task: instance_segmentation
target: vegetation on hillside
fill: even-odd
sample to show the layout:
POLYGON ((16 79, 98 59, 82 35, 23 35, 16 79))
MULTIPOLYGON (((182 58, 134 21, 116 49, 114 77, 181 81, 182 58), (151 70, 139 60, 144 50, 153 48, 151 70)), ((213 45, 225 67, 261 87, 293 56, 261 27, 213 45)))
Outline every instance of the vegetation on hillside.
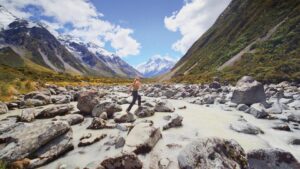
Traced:
POLYGON ((37 89, 44 86, 46 83, 51 84, 56 84, 62 86, 66 86, 71 85, 75 86, 98 85, 105 85, 126 84, 131 82, 131 79, 118 78, 96 77, 89 76, 91 77, 77 75, 73 75, 65 73, 58 73, 37 64, 31 61, 25 57, 24 59, 16 53, 10 48, 4 48, 0 50, 0 101, 7 101, 13 99, 13 95, 24 94, 37 89))
POLYGON ((292 0, 268 0, 264 1, 256 0, 234 0, 223 13, 212 27, 195 43, 183 58, 179 61, 175 67, 185 64, 177 71, 173 79, 174 82, 199 82, 210 81, 213 76, 219 76, 228 81, 235 81, 244 75, 251 75, 264 82, 279 82, 283 80, 300 81, 300 60, 299 44, 300 32, 299 28, 300 18, 300 2, 292 0), (217 68, 223 64, 239 52, 256 39, 264 37, 272 28, 285 19, 287 19, 268 40, 251 46, 254 52, 244 54, 241 60, 233 66, 217 72, 217 68), (194 68, 187 72, 192 67, 194 68))

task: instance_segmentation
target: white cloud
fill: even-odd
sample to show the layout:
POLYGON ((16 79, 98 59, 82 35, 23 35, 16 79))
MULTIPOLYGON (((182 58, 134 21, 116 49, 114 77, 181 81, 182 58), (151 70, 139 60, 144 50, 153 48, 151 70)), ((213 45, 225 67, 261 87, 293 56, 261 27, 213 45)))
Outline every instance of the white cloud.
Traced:
POLYGON ((125 56, 129 54, 130 53, 134 55, 140 54, 139 53, 140 46, 138 42, 132 38, 130 38, 130 34, 131 34, 134 32, 130 29, 125 29, 118 27, 115 32, 108 34, 109 35, 105 38, 110 41, 111 41, 111 46, 117 50, 116 54, 120 56, 125 56))
POLYGON ((169 30, 175 32, 179 31, 182 36, 181 39, 177 40, 172 46, 173 50, 178 51, 184 54, 188 49, 215 21, 220 14, 227 6, 231 0, 185 0, 185 4, 180 10, 175 12, 170 16, 164 18, 165 27, 169 30))
POLYGON ((115 52, 121 56, 135 55, 139 54, 140 49, 140 45, 132 36, 133 30, 128 28, 123 28, 117 25, 111 23, 103 19, 103 14, 98 12, 94 5, 88 0, 12 0, 0 0, 0 4, 4 6, 10 11, 19 17, 29 19, 32 15, 32 14, 23 10, 25 6, 32 5, 39 8, 42 11, 41 15, 53 18, 54 22, 50 22, 45 20, 41 20, 41 22, 46 23, 49 27, 50 31, 55 34, 55 30, 63 28, 65 34, 69 34, 77 38, 79 38, 87 42, 92 42, 102 47, 104 47, 107 42, 115 49, 115 52), (69 28, 64 27, 67 24, 73 26, 69 28), (118 42, 119 39, 123 42, 118 42))

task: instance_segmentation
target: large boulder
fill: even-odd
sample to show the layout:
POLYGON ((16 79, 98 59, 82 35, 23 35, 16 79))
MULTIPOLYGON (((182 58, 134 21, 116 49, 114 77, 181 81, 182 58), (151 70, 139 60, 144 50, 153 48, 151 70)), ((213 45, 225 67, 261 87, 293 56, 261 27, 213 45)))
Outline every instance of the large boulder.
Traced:
POLYGON ((224 168, 233 168, 246 169, 248 168, 248 164, 247 160, 246 155, 243 149, 236 141, 232 140, 228 140, 217 138, 203 138, 199 139, 195 139, 190 143, 179 153, 178 158, 178 162, 181 169, 197 169, 224 168))
POLYGON ((51 99, 50 95, 51 95, 50 91, 44 90, 42 91, 36 91, 29 93, 24 96, 24 100, 32 99, 34 100, 38 100, 42 102, 44 104, 42 105, 49 104, 51 103, 51 99))
POLYGON ((166 130, 170 128, 182 126, 183 117, 177 114, 173 114, 168 121, 163 127, 163 130, 166 130))
POLYGON ((220 89, 221 88, 221 84, 219 82, 215 81, 213 81, 213 82, 209 84, 209 88, 216 89, 220 89))
POLYGON ((238 104, 243 104, 250 105, 254 103, 266 102, 266 96, 265 94, 263 85, 259 82, 254 80, 253 78, 248 76, 244 76, 243 78, 238 81, 235 89, 234 89, 231 101, 238 104))
POLYGON ((265 108, 263 104, 259 103, 254 103, 256 104, 251 105, 251 107, 246 111, 245 112, 250 114, 256 117, 257 118, 266 118, 269 114, 267 113, 265 108))
POLYGON ((73 135, 72 130, 69 130, 68 132, 59 136, 48 143, 44 146, 37 150, 37 151, 30 155, 32 157, 37 157, 35 158, 34 158, 30 161, 29 168, 36 168, 44 165, 58 158, 68 152, 74 149, 73 140, 73 135))
POLYGON ((167 100, 163 100, 158 102, 157 102, 154 108, 155 111, 158 112, 174 112, 175 110, 175 109, 172 104, 168 101, 167 100))
POLYGON ((125 145, 125 141, 126 141, 124 137, 120 136, 116 138, 115 143, 115 147, 116 149, 119 148, 123 147, 125 145))
POLYGON ((259 128, 251 124, 244 119, 242 118, 237 121, 230 124, 230 129, 231 129, 237 132, 248 134, 256 135, 260 133, 263 133, 263 131, 259 128))
MULTIPOLYGON (((122 154, 124 155, 119 155, 115 157, 111 157, 106 159, 101 162, 101 166, 105 169, 142 169, 143 165, 143 164, 135 154, 122 154)), ((99 168, 101 168, 100 166, 99 168)))
POLYGON ((94 118, 93 119, 91 123, 87 128, 88 129, 98 129, 111 128, 115 128, 115 126, 107 124, 108 123, 104 120, 100 118, 96 117, 94 118))
POLYGON ((101 93, 93 91, 87 91, 79 93, 78 98, 78 102, 77 107, 81 112, 85 114, 89 114, 92 113, 93 108, 99 103, 101 98, 106 95, 103 93, 101 93))
POLYGON ((32 122, 34 120, 37 113, 36 109, 35 109, 29 108, 31 109, 26 109, 22 110, 20 117, 20 120, 18 121, 25 122, 32 122))
POLYGON ((8 112, 8 108, 6 104, 2 102, 0 102, 0 114, 4 114, 8 112))
POLYGON ((70 124, 68 125, 75 125, 80 123, 84 121, 84 117, 82 115, 78 114, 68 114, 64 116, 57 116, 52 120, 54 121, 63 120, 61 121, 66 121, 70 124))
MULTIPOLYGON (((67 151, 66 149, 70 150, 71 142, 65 143, 69 146, 59 148, 54 146, 60 143, 56 139, 60 140, 59 137, 65 134, 70 130, 70 126, 67 122, 58 121, 56 122, 48 122, 26 123, 16 123, 17 125, 12 126, 3 133, 0 133, 1 146, 0 153, 0 159, 10 162, 26 158, 33 159, 30 157, 39 157, 39 155, 44 156, 43 154, 47 153, 47 151, 50 151, 50 154, 48 154, 52 160, 59 156, 57 155, 67 151), (34 154, 39 154, 36 156, 30 156, 34 154)), ((40 166, 43 163, 39 163, 40 166)), ((68 136, 67 138, 72 138, 68 136)))
POLYGON ((41 100, 35 99, 27 99, 23 102, 25 103, 22 103, 22 106, 29 107, 36 107, 45 105, 45 102, 41 100))
POLYGON ((114 113, 122 111, 122 107, 118 104, 111 101, 103 101, 101 102, 94 107, 92 111, 92 116, 94 117, 98 117, 104 112, 106 112, 108 117, 108 118, 112 118, 114 113))
POLYGON ((114 116, 114 121, 117 123, 127 123, 134 122, 135 120, 135 118, 133 114, 129 113, 119 112, 121 113, 116 113, 114 116))
POLYGON ((66 104, 71 102, 72 97, 69 95, 54 95, 56 96, 51 96, 51 99, 53 103, 58 104, 66 104))
POLYGON ((300 110, 286 110, 285 112, 284 110, 284 115, 288 116, 287 117, 287 120, 290 121, 300 123, 300 110))
POLYGON ((143 123, 143 122, 135 125, 128 135, 124 146, 122 152, 126 154, 127 153, 131 153, 133 152, 137 154, 143 154, 147 153, 152 150, 152 149, 161 137, 162 137, 161 132, 159 128, 154 127, 152 123, 143 123))
POLYGON ((0 120, 0 135, 6 132, 7 132, 12 128, 18 125, 17 120, 18 122, 18 118, 16 117, 10 117, 0 120))
POLYGON ((68 113, 75 108, 73 107, 75 106, 68 104, 64 105, 58 105, 47 108, 40 112, 36 114, 36 117, 37 119, 42 118, 52 118, 58 115, 64 115, 68 113))
POLYGON ((247 153, 248 161, 250 169, 298 169, 300 168, 300 164, 299 163, 292 154, 283 150, 279 149, 260 149, 256 150, 253 150, 247 153))
POLYGON ((141 106, 137 108, 134 113, 136 116, 140 118, 153 116, 155 112, 154 109, 146 106, 141 106))

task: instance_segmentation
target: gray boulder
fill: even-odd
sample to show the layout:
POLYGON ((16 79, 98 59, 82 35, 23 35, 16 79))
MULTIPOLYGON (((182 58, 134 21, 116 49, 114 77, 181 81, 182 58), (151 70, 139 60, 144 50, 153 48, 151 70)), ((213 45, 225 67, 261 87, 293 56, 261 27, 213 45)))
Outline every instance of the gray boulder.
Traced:
POLYGON ((138 117, 140 118, 153 116, 155 112, 153 108, 148 107, 144 106, 140 106, 142 107, 138 107, 135 111, 134 114, 138 117))
POLYGON ((300 145, 300 138, 293 138, 290 140, 290 144, 295 145, 300 145))
POLYGON ((0 135, 4 133, 9 131, 12 128, 20 124, 18 122, 17 124, 18 118, 16 117, 10 117, 0 120, 0 135))
POLYGON ((161 132, 159 128, 154 127, 152 123, 137 123, 132 129, 128 135, 124 146, 122 152, 126 154, 128 153, 143 154, 147 153, 152 150, 152 149, 161 137, 162 137, 161 132))
POLYGON ((286 110, 289 108, 285 105, 284 105, 277 100, 273 103, 272 103, 271 107, 267 109, 266 108, 266 112, 268 112, 270 114, 280 114, 284 111, 282 110, 286 110))
POLYGON ((266 96, 265 94, 263 85, 259 82, 256 81, 252 78, 248 76, 244 76, 241 80, 238 81, 235 89, 234 89, 231 101, 238 104, 243 104, 250 105, 254 103, 266 102, 266 96))
POLYGON ((64 116, 57 116, 52 120, 54 121, 63 120, 61 121, 66 121, 70 124, 68 125, 75 125, 80 123, 84 121, 84 117, 82 115, 78 114, 68 114, 64 116))
POLYGON ((90 137, 83 137, 81 138, 79 144, 78 142, 78 147, 83 147, 94 144, 94 143, 98 142, 103 139, 108 135, 104 134, 99 134, 97 135, 90 135, 90 137))
POLYGON ((300 168, 300 164, 299 163, 292 154, 283 150, 279 149, 259 149, 257 150, 253 150, 247 153, 248 160, 249 166, 250 169, 298 169, 300 168))
POLYGON ((104 113, 100 113, 102 114, 98 117, 104 120, 108 120, 108 117, 106 112, 102 112, 104 113))
POLYGON ((200 169, 227 168, 233 168, 246 169, 248 168, 248 164, 246 155, 243 149, 236 141, 232 140, 228 140, 217 138, 202 138, 200 139, 195 139, 185 147, 183 149, 179 154, 177 160, 178 158, 179 167, 182 169, 200 169))
POLYGON ((290 127, 289 127, 288 123, 278 122, 280 123, 275 123, 272 127, 273 129, 278 130, 287 131, 291 131, 290 127))
MULTIPOLYGON (((0 140, 3 140, 2 144, 3 146, 0 151, 0 158, 6 161, 11 162, 16 160, 25 158, 34 153, 39 152, 39 150, 49 150, 51 149, 47 149, 47 146, 51 145, 52 141, 55 142, 55 139, 67 133, 70 129, 70 125, 68 123, 60 121, 55 122, 49 122, 27 123, 16 123, 19 124, 10 128, 4 133, 0 134, 0 140)), ((51 153, 61 154, 61 152, 65 151, 65 147, 61 149, 53 149, 51 153)), ((59 157, 55 155, 50 158, 53 159, 59 157)), ((45 152, 47 151, 40 151, 45 152)))
POLYGON ((252 104, 251 107, 245 112, 251 114, 257 118, 265 118, 269 115, 266 111, 264 105, 260 103, 254 103, 256 104, 252 104))
POLYGON ((101 166, 99 166, 99 168, 103 167, 103 169, 142 169, 143 165, 143 164, 135 154, 122 154, 124 155, 119 155, 115 157, 111 157, 106 159, 101 162, 101 166))
POLYGON ((93 91, 85 91, 87 92, 83 92, 79 93, 78 98, 77 108, 83 113, 86 114, 90 114, 94 108, 100 101, 101 98, 105 96, 105 95, 106 94, 93 91))
POLYGON ((68 104, 64 104, 66 105, 58 105, 47 108, 36 114, 36 118, 38 119, 45 118, 52 118, 58 115, 64 115, 68 113, 75 108, 73 107, 75 106, 68 104))
POLYGON ((237 106, 237 110, 241 111, 245 111, 249 109, 250 108, 246 105, 244 104, 240 104, 237 106))
POLYGON ((101 102, 94 107, 92 111, 92 116, 94 117, 98 117, 104 112, 106 112, 108 118, 112 118, 114 113, 122 111, 122 107, 116 103, 114 103, 111 101, 103 101, 101 102))
POLYGON ((117 137, 115 141, 115 147, 116 149, 119 148, 123 147, 125 145, 125 141, 126 141, 124 137, 120 136, 121 137, 117 137))
POLYGON ((182 123, 183 117, 177 114, 173 114, 168 121, 163 127, 163 130, 166 130, 170 128, 182 126, 182 123))
POLYGON ((8 112, 8 108, 6 104, 2 102, 0 102, 0 114, 4 114, 8 112))
POLYGON ((94 117, 91 123, 87 128, 88 129, 100 129, 109 128, 113 128, 117 127, 115 125, 111 125, 107 124, 108 123, 104 120, 100 118, 96 117, 94 117))
POLYGON ((20 117, 20 121, 23 122, 30 122, 34 121, 36 114, 37 114, 36 109, 26 109, 22 110, 20 117))
POLYGON ((160 101, 157 103, 156 104, 154 108, 155 111, 158 112, 174 112, 175 110, 175 109, 172 104, 168 101, 166 100, 162 100, 164 101, 160 101))
POLYGON ((41 101, 44 104, 42 105, 49 104, 51 103, 51 99, 50 95, 51 95, 50 91, 44 90, 42 91, 36 91, 29 93, 24 96, 24 100, 32 99, 41 101))
POLYGON ((286 110, 284 113, 284 115, 286 115, 288 121, 290 121, 300 123, 300 110, 286 110))
POLYGON ((244 119, 242 118, 237 121, 230 124, 230 129, 231 129, 237 132, 248 134, 256 135, 260 133, 263 133, 263 131, 259 128, 251 124, 244 119))
POLYGON ((28 168, 36 168, 44 165, 58 158, 68 152, 74 149, 73 142, 73 135, 72 130, 69 130, 68 132, 59 136, 48 143, 44 146, 42 147, 32 154, 30 156, 34 157, 38 157, 31 160, 28 168))
POLYGON ((163 93, 163 95, 167 97, 168 98, 170 98, 174 96, 177 92, 173 90, 167 89, 169 90, 165 90, 163 93))
POLYGON ((27 107, 36 107, 45 105, 45 104, 42 100, 34 99, 27 99, 24 101, 24 105, 27 107))
POLYGON ((296 100, 288 104, 289 106, 290 107, 291 107, 297 110, 300 110, 300 100, 296 100))
POLYGON ((209 84, 209 88, 214 89, 220 89, 221 88, 221 84, 219 82, 215 81, 209 84))
POLYGON ((116 113, 114 116, 114 121, 117 123, 123 123, 134 122, 135 120, 135 119, 134 115, 130 113, 126 113, 122 112, 123 113, 116 113))

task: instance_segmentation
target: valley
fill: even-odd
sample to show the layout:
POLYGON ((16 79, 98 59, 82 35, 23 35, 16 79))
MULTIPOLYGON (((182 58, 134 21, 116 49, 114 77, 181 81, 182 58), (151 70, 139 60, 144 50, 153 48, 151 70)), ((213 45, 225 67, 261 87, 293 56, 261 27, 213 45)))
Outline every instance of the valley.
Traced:
MULTIPOLYGON (((300 1, 292 0, 232 0, 227 2, 199 0, 183 1, 180 10, 175 10, 171 15, 145 17, 147 12, 153 12, 150 6, 140 14, 134 13, 137 9, 121 14, 123 7, 118 10, 116 4, 104 14, 99 12, 99 4, 90 0, 78 1, 31 1, 17 2, 0 0, 0 169, 193 169, 300 169, 300 1), (189 45, 189 41, 208 24, 217 7, 224 10, 210 27, 189 45), (166 28, 176 35, 171 35, 165 30, 161 30, 151 23, 158 20, 166 28), (179 37, 179 33, 182 38, 169 45, 173 51, 166 49, 165 44, 179 37), (134 14, 134 21, 122 20, 134 14), (102 18, 115 19, 116 15, 118 19, 113 23, 102 18), (141 97, 141 104, 133 103, 141 97), (136 32, 130 27, 134 25, 138 28, 136 32), (139 43, 136 39, 142 38, 143 45, 139 43), (73 3, 82 5, 77 8, 73 3), (188 46, 187 51, 181 50, 188 46), (132 110, 127 109, 132 104, 132 110), (149 30, 153 31, 149 37, 149 30), (181 53, 178 58, 179 48, 181 53)), ((163 11, 158 11, 155 15, 173 9, 173 4, 162 7, 163 11)))

